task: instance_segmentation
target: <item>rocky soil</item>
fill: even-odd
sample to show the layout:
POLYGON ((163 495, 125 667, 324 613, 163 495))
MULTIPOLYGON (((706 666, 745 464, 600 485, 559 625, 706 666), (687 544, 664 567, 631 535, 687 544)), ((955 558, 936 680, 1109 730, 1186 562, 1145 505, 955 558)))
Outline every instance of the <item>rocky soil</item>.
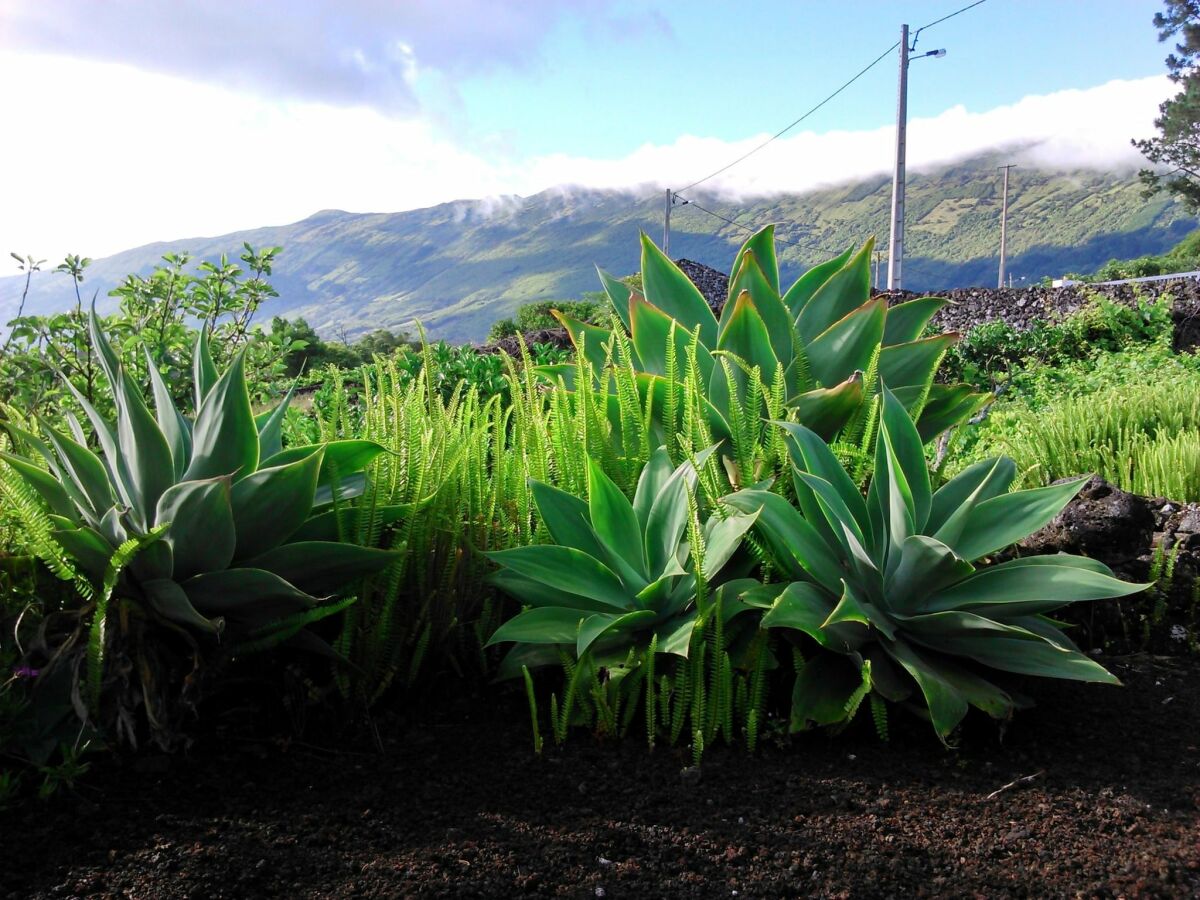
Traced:
POLYGON ((651 753, 637 740, 603 744, 582 733, 538 758, 532 751, 520 696, 448 708, 405 734, 384 732, 385 753, 364 753, 362 746, 267 743, 230 739, 198 748, 190 761, 98 771, 77 797, 6 811, 0 818, 0 896, 16 898, 429 897, 463 898, 1086 897, 1196 897, 1200 892, 1200 664, 1195 659, 1103 658, 1125 687, 1031 681, 1020 688, 1038 703, 1005 727, 973 712, 956 752, 943 749, 926 723, 897 711, 890 717, 890 744, 881 744, 865 717, 839 739, 817 734, 763 746, 755 756, 740 749, 710 749, 697 778, 681 774, 687 760, 662 746, 651 753))

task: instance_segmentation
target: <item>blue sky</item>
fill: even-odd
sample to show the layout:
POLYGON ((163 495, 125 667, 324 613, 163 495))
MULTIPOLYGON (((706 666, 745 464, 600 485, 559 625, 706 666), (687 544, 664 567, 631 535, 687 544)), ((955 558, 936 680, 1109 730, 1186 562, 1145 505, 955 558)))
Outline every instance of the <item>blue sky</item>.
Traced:
MULTIPOLYGON (((768 0, 744 3, 695 0, 684 3, 621 3, 620 13, 648 20, 642 29, 623 39, 600 33, 581 16, 561 20, 529 67, 501 77, 475 76, 457 82, 469 133, 503 135, 517 154, 620 155, 644 142, 667 143, 688 132, 731 140, 784 127, 897 40, 902 21, 914 29, 966 5, 968 0, 856 3, 768 0)), ((947 48, 947 57, 914 63, 910 77, 910 116, 931 116, 959 103, 976 112, 1015 102, 1025 96, 1159 74, 1169 46, 1160 44, 1150 20, 1163 4, 1133 0, 991 0, 921 34, 919 50, 947 48)), ((889 57, 804 124, 811 128, 870 129, 894 120, 897 64, 889 57)))
MULTIPOLYGON (((637 191, 679 187, 727 163, 791 121, 896 41, 902 20, 917 28, 964 6, 968 0, 894 2, 651 0, 254 0, 5 0, 0 5, 0 98, 15 128, 0 146, 0 167, 8 178, 0 227, 0 249, 54 258, 68 251, 98 256, 151 241, 209 235, 300 219, 317 210, 394 211, 454 200, 526 195, 557 186, 637 191)), ((1135 170, 1140 162, 1128 139, 1149 134, 1158 104, 1172 93, 1152 20, 1159 0, 990 0, 921 34, 919 51, 946 47, 946 58, 915 61, 911 67, 909 161, 915 170, 1010 147, 1019 164, 1135 170)), ((794 192, 885 172, 891 168, 896 78, 893 55, 781 141, 704 186, 726 199, 794 192)))

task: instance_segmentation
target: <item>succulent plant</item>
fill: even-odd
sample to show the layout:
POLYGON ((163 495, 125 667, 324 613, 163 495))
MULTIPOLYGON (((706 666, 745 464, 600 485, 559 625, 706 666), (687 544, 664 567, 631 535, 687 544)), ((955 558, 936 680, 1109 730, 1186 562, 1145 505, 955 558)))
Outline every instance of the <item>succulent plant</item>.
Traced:
POLYGON ((920 696, 937 733, 944 741, 973 705, 1000 719, 1011 715, 1020 698, 995 682, 995 672, 1117 684, 1117 679, 1077 648, 1048 614, 1075 601, 1124 597, 1147 586, 1119 581, 1105 565, 1088 558, 1062 554, 1016 559, 976 568, 974 562, 1005 549, 1050 521, 1078 491, 1084 479, 1008 493, 1016 474, 1015 464, 1003 457, 978 462, 933 492, 918 430, 896 395, 885 388, 872 482, 865 498, 818 434, 800 425, 786 423, 798 510, 779 495, 765 490, 742 490, 723 499, 736 509, 759 511, 756 527, 786 583, 757 588, 744 595, 744 601, 766 609, 763 627, 802 631, 828 652, 811 660, 798 675, 793 698, 792 728, 837 723, 852 714, 864 688, 897 703, 920 696))
POLYGON ((110 383, 117 413, 116 423, 106 421, 81 394, 74 395, 91 422, 102 455, 90 449, 81 423, 69 416, 71 437, 45 422, 39 424, 45 440, 10 423, 7 427, 17 441, 42 457, 47 469, 13 453, 0 454, 49 505, 55 539, 97 585, 107 575, 119 548, 137 549, 112 586, 113 597, 129 600, 162 619, 189 630, 261 646, 298 635, 307 622, 321 615, 321 600, 354 579, 384 569, 394 558, 394 553, 337 542, 333 513, 313 514, 332 499, 335 485, 341 495, 353 493, 365 466, 384 449, 375 442, 356 440, 282 449, 281 424, 290 394, 270 413, 254 418, 240 354, 219 378, 202 327, 194 356, 196 416, 193 423, 180 413, 152 360, 149 369, 157 414, 152 414, 135 384, 120 365, 93 312, 90 327, 93 350, 110 383))
MULTIPOLYGON (((873 242, 807 270, 786 292, 782 291, 772 225, 753 235, 737 253, 729 282, 728 299, 718 319, 697 287, 644 233, 641 238, 642 293, 601 271, 601 282, 631 342, 646 390, 668 376, 668 349, 672 341, 680 368, 692 345, 709 404, 710 427, 715 438, 730 438, 739 411, 748 408, 746 392, 755 388, 750 375, 756 369, 765 389, 781 391, 804 425, 830 441, 874 398, 879 379, 888 384, 904 405, 918 416, 918 430, 926 441, 967 417, 987 398, 966 385, 932 383, 941 356, 959 339, 952 333, 921 337, 927 323, 949 301, 938 298, 919 298, 889 307, 885 297, 870 297, 870 265, 873 242)), ((583 349, 597 373, 605 366, 611 331, 557 314, 578 349, 583 349)), ((571 372, 563 366, 546 372, 570 380, 571 372)))
MULTIPOLYGON (((501 569, 492 575, 492 582, 528 607, 504 624, 491 637, 489 644, 517 642, 502 664, 501 677, 519 676, 521 667, 556 663, 559 649, 568 649, 579 658, 590 652, 596 660, 624 661, 631 648, 645 649, 654 637, 658 652, 686 657, 698 609, 697 557, 702 583, 715 585, 757 515, 736 512, 724 518, 713 517, 689 527, 695 509, 689 496, 699 478, 691 461, 673 469, 665 448, 657 449, 642 470, 632 503, 594 461, 589 459, 587 501, 539 481, 530 482, 536 506, 554 544, 524 546, 487 554, 501 569), (698 538, 703 542, 702 555, 692 544, 698 538)), ((725 621, 748 608, 732 599, 733 589, 745 590, 758 583, 742 579, 715 588, 731 598, 720 606, 725 621)), ((712 448, 696 456, 696 463, 702 467, 712 448)))

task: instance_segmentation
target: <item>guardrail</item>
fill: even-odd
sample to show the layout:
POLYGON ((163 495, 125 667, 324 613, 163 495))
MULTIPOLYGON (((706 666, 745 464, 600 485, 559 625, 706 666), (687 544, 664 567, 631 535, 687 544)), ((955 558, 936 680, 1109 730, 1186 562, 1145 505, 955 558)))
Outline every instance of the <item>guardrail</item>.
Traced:
POLYGON ((1200 278, 1200 271, 1185 272, 1106 281, 1100 282, 1086 282, 1064 278, 1052 281, 1052 287, 1059 287, 1080 285, 1103 286, 1173 280, 1178 280, 1186 278, 1200 278))

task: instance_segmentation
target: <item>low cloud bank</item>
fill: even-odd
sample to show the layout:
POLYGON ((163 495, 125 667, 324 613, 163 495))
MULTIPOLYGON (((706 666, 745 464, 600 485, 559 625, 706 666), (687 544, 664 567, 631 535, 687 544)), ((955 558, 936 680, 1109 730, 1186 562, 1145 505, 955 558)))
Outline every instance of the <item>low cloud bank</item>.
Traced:
MULTIPOLYGON (((766 134, 732 142, 687 134, 668 145, 645 145, 619 160, 556 155, 517 160, 485 157, 454 143, 421 117, 398 119, 366 106, 275 100, 122 65, 0 51, 0 101, 13 113, 9 138, 0 144, 0 169, 6 173, 5 214, 0 220, 0 253, 31 253, 53 260, 70 251, 96 257, 154 241, 209 235, 299 220, 320 209, 391 212, 468 198, 488 198, 462 214, 486 215, 512 209, 515 195, 528 196, 555 186, 638 192, 684 187, 762 142, 766 134), (24 97, 29 84, 38 84, 39 103, 31 109, 24 97)), ((1165 75, 1025 98, 1009 106, 974 113, 959 106, 909 124, 909 165, 916 172, 1011 147, 1024 148, 1006 161, 1057 169, 1133 170, 1142 162, 1128 140, 1150 134, 1159 103, 1174 92, 1165 75)), ((791 134, 703 186, 729 200, 801 192, 891 171, 894 129, 886 123, 873 130, 791 134)))

